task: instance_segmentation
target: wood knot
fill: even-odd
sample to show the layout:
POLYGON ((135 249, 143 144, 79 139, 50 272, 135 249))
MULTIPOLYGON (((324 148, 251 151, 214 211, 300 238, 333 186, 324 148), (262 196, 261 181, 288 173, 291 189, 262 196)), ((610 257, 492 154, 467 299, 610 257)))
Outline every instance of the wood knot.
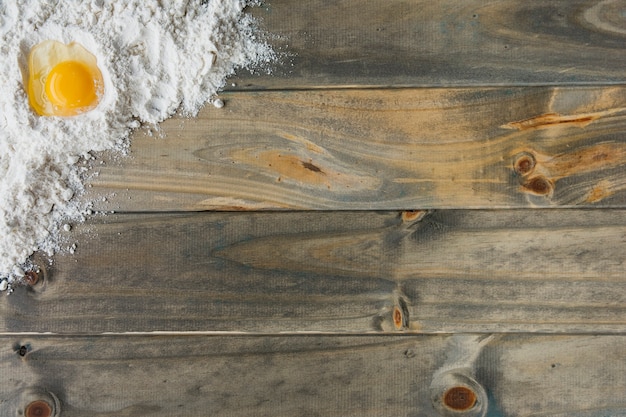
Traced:
POLYGON ((36 285, 39 281, 39 274, 37 271, 31 270, 32 271, 28 271, 24 274, 23 281, 26 285, 32 286, 36 285))
POLYGON ((52 406, 45 401, 41 400, 37 400, 32 402, 27 405, 24 413, 25 417, 48 417, 52 416, 53 411, 52 406))
POLYGON ((456 386, 451 388, 444 393, 443 400, 443 404, 453 410, 458 411, 466 411, 472 408, 476 404, 477 398, 476 394, 469 388, 462 386, 456 386))
POLYGON ((534 155, 527 153, 523 153, 517 157, 514 163, 514 171, 519 175, 523 176, 529 174, 535 168, 536 162, 534 155))
POLYGON ((405 210, 407 211, 402 211, 401 216, 402 221, 405 222, 416 222, 421 220, 430 212, 427 210, 405 210))
POLYGON ((313 172, 318 173, 324 174, 324 173, 321 168, 310 162, 306 162, 302 161, 301 163, 303 167, 313 172))
POLYGON ((25 417, 57 417, 61 415, 61 405, 57 396, 53 393, 42 387, 36 386, 30 386, 19 389, 19 395, 13 408, 15 410, 13 415, 19 415, 25 417))
POLYGON ((392 313, 392 319, 394 326, 396 330, 403 330, 408 329, 409 325, 409 312, 408 307, 406 302, 403 298, 399 298, 396 305, 394 307, 392 313))
POLYGON ((403 327, 403 315, 401 309, 397 306, 395 306, 394 309, 393 314, 393 318, 394 324, 397 330, 404 328, 403 327))
POLYGON ((431 384, 431 400, 435 409, 444 417, 485 417, 488 407, 488 398, 484 387, 476 381, 472 374, 471 368, 459 368, 436 373, 431 384))
POLYGON ((551 181, 546 178, 542 176, 538 176, 531 178, 523 184, 523 187, 526 191, 536 195, 546 196, 552 193, 554 187, 551 181))
POLYGON ((21 345, 17 350, 18 355, 21 357, 25 357, 29 351, 29 347, 26 345, 21 345))

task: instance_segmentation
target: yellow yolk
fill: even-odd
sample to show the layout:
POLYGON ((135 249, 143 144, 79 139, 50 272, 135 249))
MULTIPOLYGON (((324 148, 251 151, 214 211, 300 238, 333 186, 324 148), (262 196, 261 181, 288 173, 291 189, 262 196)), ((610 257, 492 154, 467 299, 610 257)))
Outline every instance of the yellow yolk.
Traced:
POLYGON ((103 79, 102 74, 96 64, 96 57, 76 42, 66 45, 56 41, 44 41, 33 48, 29 56, 29 73, 27 90, 30 104, 39 115, 48 116, 74 116, 93 109, 98 105, 99 100, 103 93, 103 79))
POLYGON ((96 88, 93 77, 88 69, 83 64, 73 61, 67 61, 56 65, 49 73, 46 80, 45 89, 45 93, 53 106, 70 112, 74 109, 78 109, 92 106, 97 101, 96 88))

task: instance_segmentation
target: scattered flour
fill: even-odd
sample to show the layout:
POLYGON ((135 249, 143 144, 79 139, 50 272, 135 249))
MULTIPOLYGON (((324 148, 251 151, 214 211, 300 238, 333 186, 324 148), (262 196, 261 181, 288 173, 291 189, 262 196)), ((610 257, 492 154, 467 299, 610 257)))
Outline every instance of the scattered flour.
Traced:
MULTIPOLYGON (((130 132, 143 124, 156 124, 178 111, 192 117, 223 88, 227 77, 238 68, 255 67, 274 58, 271 49, 254 35, 254 21, 243 10, 253 2, 245 0, 16 0, 0 1, 0 291, 9 289, 31 267, 28 258, 37 250, 52 254, 60 249, 60 236, 71 229, 70 223, 81 221, 91 212, 88 203, 79 204, 73 197, 83 191, 83 179, 92 159, 90 152, 108 150, 126 152, 130 132), (32 46, 49 39, 69 43, 76 40, 97 57, 98 65, 104 76, 105 92, 96 110, 70 118, 38 116, 29 106, 23 81, 27 74, 27 57, 32 46)), ((217 108, 223 102, 215 100, 217 108)))

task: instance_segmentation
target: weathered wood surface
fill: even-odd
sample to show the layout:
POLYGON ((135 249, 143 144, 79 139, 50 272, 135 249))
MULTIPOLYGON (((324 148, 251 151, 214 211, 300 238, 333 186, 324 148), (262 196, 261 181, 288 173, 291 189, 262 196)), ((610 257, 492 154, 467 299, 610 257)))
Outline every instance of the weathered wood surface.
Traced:
MULTIPOLYGON (((0 389, 0 414, 6 416, 21 415, 26 405, 36 400, 44 400, 54 405, 57 397, 62 416, 181 416, 185 415, 220 416, 441 416, 433 402, 451 387, 469 385, 478 396, 477 407, 485 407, 491 417, 567 416, 586 417, 626 417, 626 336, 504 336, 491 338, 466 336, 379 337, 270 336, 256 337, 145 336, 71 337, 24 336, 0 338, 0 374, 4 376, 0 389)), ((478 414, 451 412, 447 415, 482 415, 478 414)))
POLYGON ((223 109, 205 108, 196 119, 172 119, 160 125, 157 137, 136 132, 129 159, 105 160, 85 197, 97 200, 95 210, 115 210, 122 213, 92 218, 65 235, 67 247, 77 244, 76 253, 56 255, 53 266, 43 266, 39 283, 0 298, 0 416, 24 415, 26 404, 44 399, 65 416, 161 416, 184 415, 358 416, 626 417, 626 181, 626 4, 619 0, 492 1, 474 0, 297 1, 273 0, 252 10, 284 56, 272 73, 235 76, 223 109), (467 413, 452 413, 440 404, 450 384, 473 387, 479 402, 467 413), (254 213, 196 213, 203 210, 315 210, 254 213), (483 208, 552 208, 548 210, 464 210, 483 208), (575 333, 571 335, 533 335, 529 333, 575 333), (388 210, 423 209, 414 213, 388 210))
POLYGON ((195 120, 171 119, 160 126, 164 139, 140 133, 133 138, 130 158, 100 166, 87 197, 109 195, 107 202, 97 202, 96 209, 127 211, 299 209, 379 210, 425 208, 566 207, 625 207, 626 199, 626 86, 595 88, 390 89, 258 92, 224 94, 227 105, 224 109, 205 108, 195 120))
POLYGON ((562 84, 609 83, 622 83, 626 81, 626 49, 626 7, 622 0, 531 0, 527 1, 507 0, 391 0, 379 1, 357 0, 312 0, 308 1, 268 0, 266 7, 253 8, 252 12, 262 20, 262 27, 274 36, 269 41, 287 55, 270 76, 242 76, 235 79, 239 88, 296 88, 334 86, 425 86, 562 84))
POLYGON ((623 333, 626 329, 626 227, 624 210, 521 210, 517 211, 440 211, 421 218, 424 213, 322 212, 145 214, 110 215, 76 227, 68 235, 67 245, 77 244, 76 254, 59 255, 40 283, 32 288, 19 288, 10 296, 0 298, 0 333, 47 332, 71 334, 113 332, 178 331, 220 331, 261 333, 304 332, 351 333, 380 332, 530 332, 623 333))

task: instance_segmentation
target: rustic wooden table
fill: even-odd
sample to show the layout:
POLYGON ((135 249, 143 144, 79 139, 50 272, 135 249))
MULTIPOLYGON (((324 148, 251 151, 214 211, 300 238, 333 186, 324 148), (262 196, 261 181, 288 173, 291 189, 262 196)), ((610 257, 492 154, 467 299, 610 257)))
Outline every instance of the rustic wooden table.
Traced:
POLYGON ((70 232, 77 252, 56 256, 50 268, 43 260, 39 282, 0 299, 0 415, 113 416, 485 416, 626 417, 626 3, 622 0, 463 0, 307 0, 274 0, 251 10, 283 56, 271 75, 241 74, 231 80, 237 85, 222 94, 225 108, 206 107, 195 120, 175 118, 163 123, 159 138, 141 131, 134 136, 130 158, 107 158, 86 197, 97 200, 96 209, 116 213, 93 217, 70 232))

